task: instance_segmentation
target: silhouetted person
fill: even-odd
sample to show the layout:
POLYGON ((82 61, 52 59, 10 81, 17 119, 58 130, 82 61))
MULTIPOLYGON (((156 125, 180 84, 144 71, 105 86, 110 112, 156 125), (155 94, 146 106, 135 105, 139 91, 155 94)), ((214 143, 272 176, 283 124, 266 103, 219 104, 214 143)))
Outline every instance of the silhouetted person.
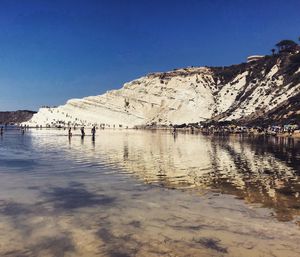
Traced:
POLYGON ((85 135, 84 127, 81 127, 80 131, 81 129, 81 137, 83 138, 85 135))
POLYGON ((72 135, 71 128, 69 128, 68 132, 68 136, 71 137, 72 137, 72 135))
POLYGON ((94 138, 95 140, 95 137, 96 129, 94 125, 91 130, 93 140, 94 138))
POLYGON ((176 132, 172 134, 174 139, 174 143, 176 141, 178 134, 176 132))
POLYGON ((4 129, 3 126, 1 126, 0 130, 0 134, 2 137, 4 129))

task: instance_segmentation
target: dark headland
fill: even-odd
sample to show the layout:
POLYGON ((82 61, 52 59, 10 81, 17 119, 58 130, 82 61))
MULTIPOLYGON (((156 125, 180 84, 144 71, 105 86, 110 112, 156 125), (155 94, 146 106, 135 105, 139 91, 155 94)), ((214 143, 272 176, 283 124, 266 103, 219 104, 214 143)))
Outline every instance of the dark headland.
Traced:
POLYGON ((17 111, 1 111, 0 114, 0 124, 14 124, 18 123, 25 122, 31 119, 33 115, 33 114, 37 113, 35 111, 25 110, 19 110, 17 111))

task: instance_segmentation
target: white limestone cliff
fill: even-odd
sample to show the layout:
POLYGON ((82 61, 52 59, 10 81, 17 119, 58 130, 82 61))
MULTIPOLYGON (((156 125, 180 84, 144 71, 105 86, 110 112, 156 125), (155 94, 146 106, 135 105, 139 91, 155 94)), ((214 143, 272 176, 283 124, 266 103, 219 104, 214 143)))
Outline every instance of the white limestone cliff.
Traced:
POLYGON ((289 82, 282 70, 283 60, 274 58, 270 60, 260 60, 255 63, 243 64, 221 68, 193 67, 162 73, 154 73, 124 84, 121 89, 109 91, 102 95, 86 97, 82 99, 71 99, 64 105, 54 108, 42 108, 26 124, 32 126, 90 126, 94 125, 109 127, 133 127, 137 125, 156 124, 164 125, 190 123, 195 123, 212 119, 225 120, 240 119, 257 112, 265 112, 274 108, 286 100, 300 93, 300 84, 289 82))

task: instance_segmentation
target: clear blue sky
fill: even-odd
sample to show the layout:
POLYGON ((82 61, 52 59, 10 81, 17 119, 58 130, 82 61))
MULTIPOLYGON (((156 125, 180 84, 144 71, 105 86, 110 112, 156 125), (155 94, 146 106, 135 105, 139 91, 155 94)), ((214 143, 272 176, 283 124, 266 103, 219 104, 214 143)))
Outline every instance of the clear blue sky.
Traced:
POLYGON ((275 43, 282 39, 292 39, 296 41, 300 35, 300 0, 275 1, 254 0, 250 1, 240 0, 169 0, 86 0, 82 1, 72 0, 0 0, 0 111, 6 110, 29 109, 36 110, 42 105, 55 105, 64 104, 67 99, 100 94, 110 89, 120 88, 122 84, 150 72, 170 70, 174 68, 189 66, 220 66, 243 62, 249 54, 268 54, 275 43))

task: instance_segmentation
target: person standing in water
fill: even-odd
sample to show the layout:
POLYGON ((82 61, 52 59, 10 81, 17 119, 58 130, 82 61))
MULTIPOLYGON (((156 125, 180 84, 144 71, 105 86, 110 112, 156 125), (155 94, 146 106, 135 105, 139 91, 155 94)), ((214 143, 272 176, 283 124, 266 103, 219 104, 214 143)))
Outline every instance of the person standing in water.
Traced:
POLYGON ((81 127, 81 137, 83 138, 85 135, 84 127, 81 127))
POLYGON ((95 138, 96 128, 94 125, 91 130, 92 136, 93 141, 95 138))
POLYGON ((177 130, 176 132, 176 127, 174 125, 173 130, 173 132, 171 133, 176 134, 177 130))
POLYGON ((2 137, 3 133, 3 129, 4 131, 3 126, 1 126, 0 130, 0 134, 2 137))
POLYGON ((72 137, 71 126, 68 131, 68 136, 71 137, 72 137))
POLYGON ((96 130, 95 126, 93 126, 91 130, 92 136, 95 136, 96 130))

